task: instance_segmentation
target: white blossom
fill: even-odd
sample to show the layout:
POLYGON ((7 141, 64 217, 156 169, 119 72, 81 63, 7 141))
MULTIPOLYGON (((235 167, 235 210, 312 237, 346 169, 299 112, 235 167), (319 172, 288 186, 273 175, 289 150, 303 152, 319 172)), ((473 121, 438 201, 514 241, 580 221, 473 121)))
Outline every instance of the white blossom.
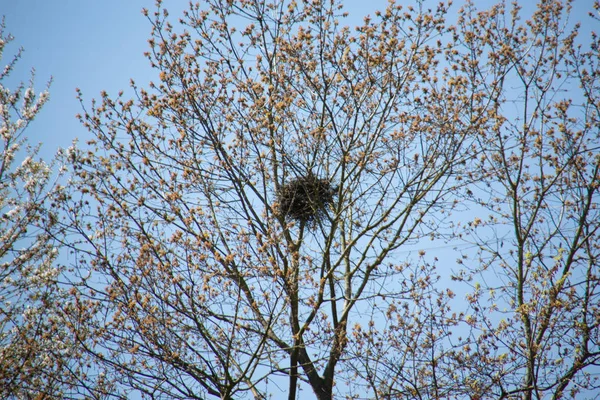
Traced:
POLYGON ((18 205, 17 206, 10 210, 4 214, 6 218, 11 219, 16 215, 20 213, 22 209, 22 207, 18 205))
POLYGON ((23 128, 27 123, 24 119, 18 118, 14 125, 15 126, 15 130, 19 130, 23 128))

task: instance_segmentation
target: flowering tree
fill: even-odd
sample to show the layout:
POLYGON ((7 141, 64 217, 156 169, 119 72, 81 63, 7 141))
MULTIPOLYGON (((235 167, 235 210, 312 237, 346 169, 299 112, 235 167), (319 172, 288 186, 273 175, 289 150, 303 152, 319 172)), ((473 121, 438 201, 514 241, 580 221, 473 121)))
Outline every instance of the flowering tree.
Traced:
POLYGON ((566 389, 593 388, 586 372, 597 360, 597 247, 595 204, 598 187, 596 50, 581 52, 562 24, 566 11, 560 1, 542 2, 532 20, 522 25, 500 5, 478 15, 470 6, 460 11, 457 25, 446 25, 447 7, 406 9, 393 3, 352 31, 341 23, 345 15, 338 1, 240 1, 210 0, 191 6, 175 28, 159 0, 156 13, 145 12, 153 26, 148 57, 160 80, 143 90, 133 82, 134 100, 105 93, 80 118, 94 136, 87 149, 75 146, 65 153, 72 167, 71 194, 62 197, 62 222, 77 263, 76 289, 64 312, 82 350, 96 361, 101 379, 151 398, 234 398, 299 397, 300 390, 310 390, 317 399, 347 398, 562 397, 566 389), (454 279, 474 287, 463 313, 452 308, 454 292, 438 282, 437 262, 416 246, 424 240, 461 240, 474 241, 482 251, 477 259, 466 258, 454 279), (570 107, 554 79, 583 84, 582 108, 570 107), (491 295, 503 301, 487 304, 483 290, 490 273, 502 277, 491 295), (510 225, 515 239, 495 236, 495 224, 510 225), (468 224, 460 223, 466 206, 482 214, 468 224), (571 354, 558 357, 558 337, 571 354), (548 206, 549 199, 568 199, 562 207, 548 206), (515 118, 507 105, 514 105, 523 113, 515 118), (522 85, 512 93, 512 76, 522 85))
MULTIPOLYGON (((22 54, 20 48, 0 74, 0 325, 0 397, 20 399, 64 399, 81 397, 101 399, 114 389, 101 379, 101 369, 92 369, 89 360, 77 347, 63 310, 71 308, 66 286, 59 281, 69 273, 59 262, 60 240, 64 240, 58 221, 56 202, 65 200, 65 189, 57 183, 65 170, 54 170, 55 160, 49 164, 37 158, 39 147, 30 147, 24 133, 48 99, 48 87, 36 96, 33 86, 33 75, 28 85, 20 84, 14 91, 4 86, 22 54)), ((12 36, 4 34, 4 21, 0 25, 0 59, 6 46, 13 40, 12 36)))
MULTIPOLYGON (((23 133, 48 99, 47 89, 36 97, 33 87, 33 77, 28 86, 21 85, 13 92, 3 84, 12 72, 21 54, 21 49, 0 73, 0 330, 0 397, 5 398, 9 396, 25 397, 42 393, 51 396, 59 394, 60 378, 50 376, 59 369, 54 354, 64 352, 58 332, 56 316, 52 316, 50 311, 59 291, 55 284, 59 270, 53 265, 58 251, 45 229, 51 225, 44 208, 45 201, 53 190, 50 165, 35 159, 39 148, 28 147, 23 133)), ((0 57, 12 38, 4 33, 4 23, 0 27, 0 57)))

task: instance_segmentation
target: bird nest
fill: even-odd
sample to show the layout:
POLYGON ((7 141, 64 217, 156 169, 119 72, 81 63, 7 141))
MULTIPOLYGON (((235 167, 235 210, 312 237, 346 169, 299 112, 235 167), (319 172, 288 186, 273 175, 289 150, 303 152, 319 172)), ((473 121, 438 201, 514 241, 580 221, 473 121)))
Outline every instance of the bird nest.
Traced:
POLYGON ((310 172, 305 176, 296 178, 280 186, 276 194, 280 214, 288 218, 298 222, 313 225, 322 220, 327 214, 327 208, 333 203, 336 190, 330 179, 325 179, 319 178, 310 172))

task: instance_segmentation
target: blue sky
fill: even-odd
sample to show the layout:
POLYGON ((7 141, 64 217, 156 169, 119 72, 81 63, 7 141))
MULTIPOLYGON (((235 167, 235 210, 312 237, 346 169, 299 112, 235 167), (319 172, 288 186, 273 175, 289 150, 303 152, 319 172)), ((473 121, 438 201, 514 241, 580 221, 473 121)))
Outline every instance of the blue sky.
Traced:
MULTIPOLYGON (((143 54, 148 48, 147 42, 151 28, 150 22, 141 14, 143 6, 151 10, 155 7, 153 0, 0 0, 0 15, 5 15, 6 31, 16 38, 6 49, 2 61, 4 66, 20 46, 26 49, 8 86, 14 88, 19 81, 28 81, 31 68, 36 70, 36 92, 42 91, 47 81, 52 77, 53 81, 50 90, 50 100, 26 133, 33 143, 43 142, 43 156, 51 156, 59 146, 68 147, 73 139, 77 137, 84 141, 90 136, 74 117, 82 109, 75 96, 75 87, 82 90, 86 106, 104 90, 113 95, 129 87, 129 79, 133 78, 142 87, 155 76, 143 54)), ((351 14, 359 18, 385 4, 385 0, 351 0, 346 3, 351 14)), ((173 17, 180 15, 180 11, 189 4, 187 0, 166 0, 163 5, 168 8, 173 17)))
MULTIPOLYGON (((67 147, 76 136, 83 141, 90 136, 74 117, 82 109, 75 97, 75 87, 82 88, 86 105, 103 90, 115 95, 121 89, 127 90, 130 77, 143 87, 155 76, 143 54, 148 49, 147 42, 151 27, 149 21, 140 13, 143 7, 153 10, 154 0, 0 0, 0 14, 6 17, 6 31, 15 37, 14 42, 7 47, 2 61, 4 65, 20 46, 25 52, 14 74, 10 87, 14 88, 19 81, 28 81, 31 68, 36 68, 36 91, 41 91, 51 76, 53 81, 50 91, 50 100, 26 133, 33 143, 44 142, 43 155, 50 156, 55 152, 58 146, 67 147)), ((348 0, 344 3, 351 16, 349 23, 358 22, 365 15, 385 6, 387 0, 348 0)), ((173 17, 179 16, 181 10, 187 6, 188 0, 165 0, 164 4, 170 11, 173 17)), ((575 6, 575 18, 582 19, 586 13, 588 0, 579 0, 575 6)), ((476 2, 478 6, 484 8, 496 1, 486 0, 476 2)), ((458 8, 462 1, 455 1, 454 10, 458 8)), ((535 2, 526 2, 530 6, 535 2)), ((414 3, 407 0, 405 4, 414 3)))
POLYGON ((80 87, 88 101, 103 89, 111 93, 127 88, 129 77, 147 77, 152 72, 143 56, 150 28, 149 22, 140 14, 141 7, 148 6, 148 0, 106 1, 90 1, 68 0, 53 1, 41 0, 0 0, 0 13, 5 16, 6 31, 16 38, 5 50, 3 66, 21 46, 26 50, 12 78, 11 89, 19 81, 28 81, 31 68, 36 70, 36 92, 42 91, 47 81, 52 77, 53 81, 50 90, 50 100, 26 133, 33 143, 44 142, 44 154, 51 154, 60 146, 68 146, 74 137, 86 138, 87 134, 74 116, 82 110, 75 96, 75 88, 80 87))

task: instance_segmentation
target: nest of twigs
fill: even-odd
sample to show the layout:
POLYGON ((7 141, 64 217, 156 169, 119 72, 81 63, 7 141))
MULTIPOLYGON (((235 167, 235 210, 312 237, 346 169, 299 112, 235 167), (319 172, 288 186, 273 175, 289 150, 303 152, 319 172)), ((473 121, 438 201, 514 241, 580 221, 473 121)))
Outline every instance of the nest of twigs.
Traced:
POLYGON ((279 211, 283 216, 301 223, 305 223, 310 226, 322 221, 327 214, 327 208, 332 205, 337 190, 332 184, 331 180, 317 177, 312 173, 308 173, 307 175, 296 178, 280 186, 276 194, 279 211))

